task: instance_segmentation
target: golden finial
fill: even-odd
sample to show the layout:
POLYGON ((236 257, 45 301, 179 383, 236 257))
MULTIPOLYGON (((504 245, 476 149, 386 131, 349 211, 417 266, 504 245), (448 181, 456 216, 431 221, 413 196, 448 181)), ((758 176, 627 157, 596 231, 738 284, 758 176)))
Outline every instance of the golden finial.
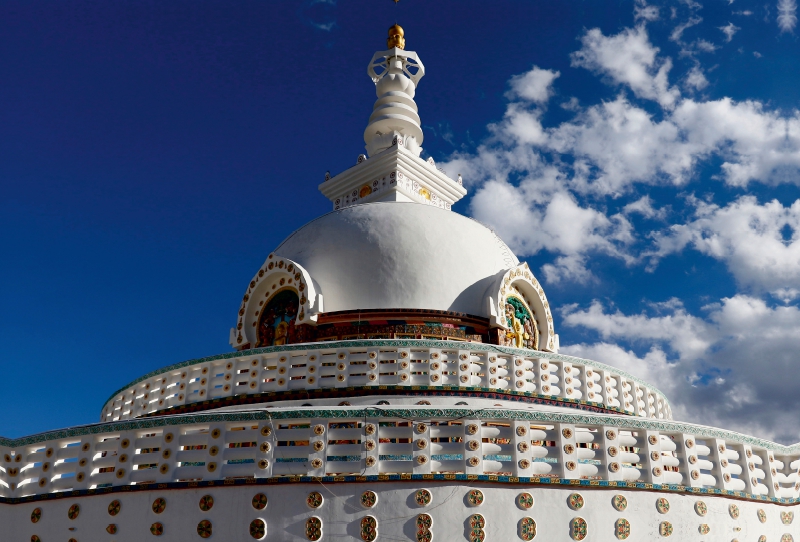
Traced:
POLYGON ((396 47, 400 49, 404 49, 405 47, 404 31, 402 27, 395 23, 392 27, 390 27, 388 32, 387 47, 389 49, 396 47))

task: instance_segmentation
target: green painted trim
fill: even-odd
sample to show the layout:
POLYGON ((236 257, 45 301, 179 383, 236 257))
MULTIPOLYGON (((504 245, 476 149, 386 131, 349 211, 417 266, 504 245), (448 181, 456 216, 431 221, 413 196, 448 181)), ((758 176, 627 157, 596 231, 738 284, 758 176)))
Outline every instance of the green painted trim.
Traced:
POLYGON ((800 454, 800 443, 788 446, 726 430, 689 423, 624 416, 595 414, 579 414, 508 409, 432 408, 426 407, 386 408, 376 407, 341 407, 326 409, 290 410, 262 410, 226 413, 208 413, 170 416, 95 424, 48 432, 16 439, 1 439, 0 445, 11 448, 30 445, 50 440, 155 428, 194 424, 326 418, 333 419, 361 419, 368 417, 423 419, 471 418, 494 420, 523 420, 533 422, 547 422, 583 425, 587 424, 602 425, 631 430, 650 430, 691 434, 703 438, 718 438, 765 448, 779 455, 800 454))
POLYGON ((669 406, 669 402, 664 394, 654 386, 626 372, 596 361, 559 354, 480 343, 475 343, 418 339, 372 339, 368 340, 355 340, 309 343, 258 348, 189 360, 147 373, 114 392, 104 404, 103 409, 121 393, 141 382, 153 377, 176 370, 211 361, 274 353, 301 351, 309 351, 325 349, 374 347, 421 348, 433 348, 449 350, 469 350, 485 352, 496 352, 511 355, 517 355, 582 364, 604 371, 611 371, 650 389, 661 396, 669 406))

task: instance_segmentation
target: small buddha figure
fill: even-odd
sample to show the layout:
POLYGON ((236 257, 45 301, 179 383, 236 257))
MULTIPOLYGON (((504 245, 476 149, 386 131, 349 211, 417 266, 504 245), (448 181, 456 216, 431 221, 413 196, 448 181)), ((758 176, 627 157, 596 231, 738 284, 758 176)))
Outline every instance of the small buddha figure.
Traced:
POLYGON ((388 32, 387 47, 389 49, 396 47, 400 49, 405 49, 404 29, 397 24, 396 24, 390 27, 388 32))
POLYGON ((283 321, 277 325, 273 345, 282 345, 286 344, 288 333, 288 326, 287 322, 283 321))

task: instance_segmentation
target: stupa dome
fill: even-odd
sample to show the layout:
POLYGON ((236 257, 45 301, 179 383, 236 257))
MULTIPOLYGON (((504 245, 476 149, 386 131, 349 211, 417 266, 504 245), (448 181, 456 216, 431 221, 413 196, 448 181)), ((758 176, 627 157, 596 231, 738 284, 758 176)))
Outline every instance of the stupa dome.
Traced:
POLYGON ((326 214, 305 225, 287 238, 274 252, 275 256, 288 259, 301 265, 316 282, 324 296, 324 312, 331 312, 363 309, 381 309, 400 308, 454 311, 489 318, 489 305, 485 296, 488 287, 502 274, 519 263, 510 249, 493 231, 476 221, 456 213, 420 203, 378 202, 357 205, 326 214))

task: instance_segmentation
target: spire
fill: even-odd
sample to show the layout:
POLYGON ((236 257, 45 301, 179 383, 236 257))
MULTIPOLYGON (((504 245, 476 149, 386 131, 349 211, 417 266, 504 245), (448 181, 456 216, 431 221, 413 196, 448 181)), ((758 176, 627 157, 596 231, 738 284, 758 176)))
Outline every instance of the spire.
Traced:
POLYGON ((424 74, 424 68, 415 52, 405 50, 405 40, 403 28, 395 24, 389 30, 387 43, 390 49, 374 53, 367 72, 375 84, 377 97, 364 137, 369 158, 363 154, 359 155, 354 166, 334 176, 327 172, 319 189, 332 203, 335 210, 363 203, 379 202, 415 202, 450 210, 453 204, 466 194, 461 177, 456 180, 449 178, 443 170, 437 168, 433 158, 420 159, 423 137, 414 97, 417 84, 424 74))
POLYGON ((417 84, 424 74, 424 67, 415 52, 404 50, 405 45, 404 30, 396 24, 389 28, 387 43, 389 50, 376 52, 368 67, 368 74, 376 85, 377 100, 364 135, 368 155, 372 156, 392 146, 392 141, 398 136, 406 136, 406 148, 419 156, 423 138, 417 106, 413 99, 417 84))

